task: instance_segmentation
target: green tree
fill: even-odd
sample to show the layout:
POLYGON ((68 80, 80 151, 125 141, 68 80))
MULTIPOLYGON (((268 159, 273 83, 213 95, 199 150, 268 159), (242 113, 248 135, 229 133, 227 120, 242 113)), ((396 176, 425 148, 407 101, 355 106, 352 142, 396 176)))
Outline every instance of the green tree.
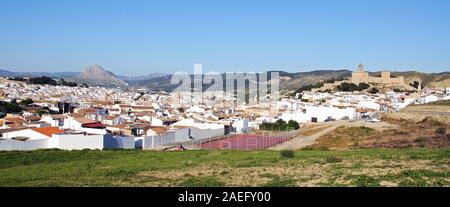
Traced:
POLYGON ((28 98, 26 99, 21 101, 20 104, 24 106, 27 106, 33 104, 34 102, 32 99, 28 98))
POLYGON ((368 92, 372 94, 376 94, 380 92, 379 91, 377 88, 373 87, 368 91, 368 92))
POLYGON ((300 128, 299 124, 298 122, 293 120, 289 120, 287 124, 289 128, 294 129, 296 130, 300 128))

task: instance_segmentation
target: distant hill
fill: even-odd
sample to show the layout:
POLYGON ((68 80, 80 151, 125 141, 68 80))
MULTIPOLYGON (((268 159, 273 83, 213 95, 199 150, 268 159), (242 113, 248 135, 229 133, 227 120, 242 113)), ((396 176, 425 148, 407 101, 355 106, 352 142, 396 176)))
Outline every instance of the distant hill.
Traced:
POLYGON ((128 86, 128 84, 124 81, 119 79, 116 75, 109 71, 104 69, 101 66, 97 65, 96 65, 84 68, 80 74, 70 79, 80 84, 84 83, 89 85, 108 86, 128 86))
MULTIPOLYGON (((100 65, 95 65, 84 69, 82 72, 61 72, 57 73, 39 72, 15 72, 8 70, 0 70, 0 76, 9 76, 20 77, 24 76, 33 77, 48 76, 56 79, 63 78, 69 81, 74 81, 78 83, 85 83, 89 85, 116 86, 121 86, 144 87, 156 91, 160 90, 171 91, 179 86, 170 84, 171 74, 154 73, 144 76, 129 77, 127 76, 117 76, 111 72, 104 69, 100 65)), ((314 84, 325 81, 346 79, 351 77, 352 70, 317 70, 315 71, 291 73, 278 70, 281 81, 280 89, 285 90, 292 91, 307 85, 314 84)), ((437 87, 441 88, 450 86, 450 72, 434 73, 425 73, 413 71, 408 71, 404 72, 391 72, 391 76, 404 76, 406 84, 416 81, 422 82, 422 85, 428 87, 437 87)), ((381 72, 370 72, 370 76, 379 76, 381 72)))
MULTIPOLYGON (((345 70, 320 70, 318 71, 304 72, 292 73, 281 71, 270 71, 273 72, 279 72, 279 76, 281 80, 280 85, 281 83, 280 89, 293 90, 303 86, 320 82, 332 79, 341 79, 346 78, 351 76, 351 71, 345 70)), ((160 90, 171 91, 178 86, 170 84, 171 79, 172 75, 166 75, 164 76, 156 77, 144 80, 134 82, 130 85, 137 87, 144 87, 149 88, 153 90, 160 90)), ((224 77, 224 74, 221 75, 224 77)), ((191 77, 192 80, 192 74, 191 77)))
POLYGON ((75 76, 79 74, 79 72, 57 72, 53 73, 49 72, 13 72, 8 70, 4 70, 0 69, 0 76, 5 77, 38 77, 45 76, 55 78, 60 78, 71 77, 75 76))
POLYGON ((289 90, 295 90, 303 86, 311 84, 315 84, 321 82, 334 79, 335 80, 339 80, 351 77, 351 71, 347 70, 316 70, 318 71, 302 72, 294 73, 280 72, 280 77, 281 81, 280 85, 280 89, 289 90))
MULTIPOLYGON (((415 81, 421 82, 422 86, 429 87, 438 87, 436 88, 450 87, 450 72, 434 73, 425 73, 414 71, 404 71, 400 72, 391 72, 391 76, 397 77, 399 76, 403 76, 405 80, 406 84, 412 83, 415 81)), ((369 74, 372 76, 379 76, 382 74, 379 72, 374 72, 369 74)))
MULTIPOLYGON (((280 82, 280 89, 283 90, 293 91, 304 86, 332 80, 341 80, 351 78, 352 71, 348 70, 318 70, 315 71, 291 73, 282 71, 275 71, 279 72, 280 82)), ((412 83, 415 81, 421 81, 423 86, 432 87, 450 87, 450 72, 436 73, 424 73, 412 71, 408 72, 391 72, 391 76, 404 76, 406 84, 412 83)), ((131 86, 140 87, 146 87, 153 90, 160 90, 171 91, 178 86, 170 84, 171 75, 166 75, 137 81, 129 82, 131 86)), ((382 74, 379 72, 371 72, 370 76, 378 76, 382 74)))
POLYGON ((15 76, 15 73, 7 70, 0 69, 0 76, 7 77, 15 76))
POLYGON ((117 78, 118 78, 130 84, 130 83, 132 84, 137 82, 151 79, 161 77, 167 76, 168 75, 163 73, 159 73, 155 72, 157 73, 152 73, 148 75, 144 76, 133 76, 135 77, 122 76, 118 75, 117 78))
POLYGON ((434 73, 424 73, 418 72, 412 71, 414 72, 392 72, 391 74, 395 76, 404 76, 405 80, 405 82, 410 83, 419 80, 423 81, 422 82, 422 86, 431 87, 443 88, 444 87, 450 87, 450 72, 434 73))

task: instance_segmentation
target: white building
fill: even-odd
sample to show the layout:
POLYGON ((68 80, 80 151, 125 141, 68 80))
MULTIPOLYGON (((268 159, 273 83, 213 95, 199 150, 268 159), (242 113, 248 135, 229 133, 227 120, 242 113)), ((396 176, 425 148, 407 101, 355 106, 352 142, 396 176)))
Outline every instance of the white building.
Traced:
POLYGON ((63 127, 64 129, 81 130, 83 124, 91 124, 96 123, 96 121, 91 119, 83 118, 78 118, 68 117, 68 118, 64 120, 64 124, 63 127))
POLYGON ((350 119, 354 119, 356 116, 356 108, 350 107, 345 108, 341 108, 325 106, 305 106, 305 112, 289 113, 281 114, 280 118, 287 122, 291 119, 300 123, 311 122, 324 122, 326 119, 331 118, 338 120, 347 117, 350 119))
POLYGON ((65 117, 63 116, 65 115, 61 115, 57 114, 59 115, 47 115, 42 117, 41 120, 42 121, 43 121, 50 124, 50 126, 54 127, 58 127, 63 126, 65 117))
POLYGON ((371 109, 376 111, 380 111, 381 110, 381 106, 380 104, 373 101, 361 101, 359 102, 358 103, 358 107, 361 108, 371 109))
POLYGON ((426 103, 435 102, 439 100, 439 97, 434 95, 430 95, 423 97, 423 102, 426 103))
POLYGON ((102 119, 101 123, 108 125, 116 125, 120 124, 124 122, 124 119, 119 116, 107 116, 102 119))
POLYGON ((233 121, 232 125, 235 129, 236 133, 246 133, 250 130, 248 129, 249 127, 248 120, 246 119, 243 119, 239 120, 233 121))
POLYGON ((18 130, 10 132, 3 133, 3 138, 10 139, 16 138, 18 137, 27 138, 30 140, 47 138, 51 138, 53 134, 60 134, 65 132, 57 127, 42 127, 40 128, 33 128, 18 130))

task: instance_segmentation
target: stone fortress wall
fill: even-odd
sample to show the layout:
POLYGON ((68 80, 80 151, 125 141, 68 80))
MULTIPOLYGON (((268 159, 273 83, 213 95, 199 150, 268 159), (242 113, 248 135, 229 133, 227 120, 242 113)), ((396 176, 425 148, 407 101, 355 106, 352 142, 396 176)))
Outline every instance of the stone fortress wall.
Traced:
POLYGON ((404 78, 403 76, 395 77, 396 78, 391 77, 390 72, 388 71, 382 71, 381 73, 381 77, 373 77, 369 76, 369 73, 364 70, 364 65, 360 64, 355 72, 352 73, 351 82, 356 84, 363 83, 376 83, 380 84, 399 85, 404 86, 405 84, 404 78))
POLYGON ((375 84, 381 84, 385 86, 398 86, 411 89, 410 85, 405 84, 404 78, 403 76, 395 77, 391 77, 391 75, 389 71, 382 71, 381 73, 381 77, 373 77, 369 76, 369 72, 366 72, 363 65, 359 63, 357 70, 352 73, 352 76, 350 80, 338 81, 337 81, 333 83, 325 83, 323 87, 317 88, 313 88, 311 91, 313 92, 324 91, 328 89, 332 89, 344 82, 348 82, 356 84, 362 83, 375 84))

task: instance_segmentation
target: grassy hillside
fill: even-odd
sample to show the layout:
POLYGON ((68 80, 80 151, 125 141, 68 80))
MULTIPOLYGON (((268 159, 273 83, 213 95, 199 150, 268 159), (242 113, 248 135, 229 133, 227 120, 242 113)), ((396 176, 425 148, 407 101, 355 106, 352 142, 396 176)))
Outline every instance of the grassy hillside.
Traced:
POLYGON ((255 151, 251 152, 229 151, 203 151, 159 152, 134 150, 78 151, 41 150, 29 152, 0 152, 0 186, 381 186, 450 186, 449 168, 450 149, 399 149, 395 150, 379 149, 368 149, 366 150, 330 151, 304 150, 295 152, 292 158, 289 153, 282 153, 274 151, 255 151))

